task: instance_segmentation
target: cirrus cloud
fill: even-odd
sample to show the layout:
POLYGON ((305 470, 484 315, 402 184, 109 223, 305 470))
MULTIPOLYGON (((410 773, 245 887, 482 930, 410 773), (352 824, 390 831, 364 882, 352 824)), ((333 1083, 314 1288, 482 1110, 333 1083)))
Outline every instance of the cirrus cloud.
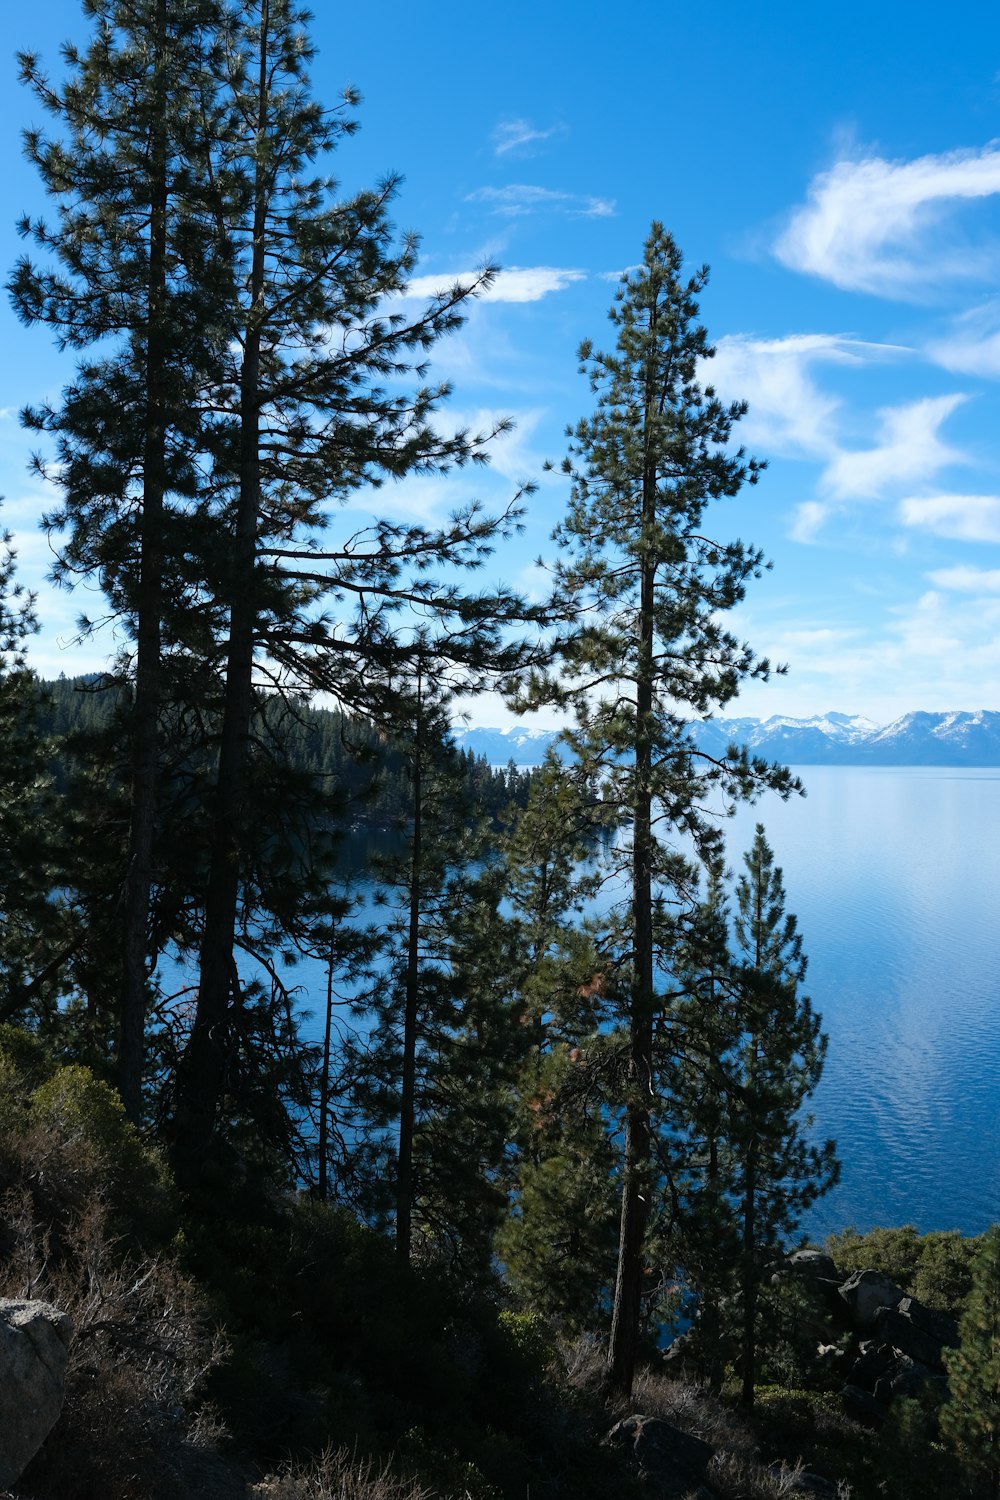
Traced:
POLYGON ((927 575, 936 588, 959 593, 980 595, 1000 593, 1000 569, 986 569, 968 565, 961 565, 933 571, 927 575))
POLYGON ((537 129, 529 120, 519 117, 502 120, 492 132, 494 154, 498 157, 512 153, 521 154, 532 154, 532 148, 549 140, 567 134, 566 125, 558 124, 546 129, 537 129))
POLYGON ((940 494, 929 496, 904 498, 899 505, 899 518, 905 526, 926 530, 936 535, 951 539, 1000 543, 1000 497, 992 496, 953 494, 940 494))
POLYGON ((871 449, 840 452, 828 465, 820 481, 824 490, 837 499, 875 498, 895 484, 929 479, 943 468, 966 461, 962 452, 944 442, 937 433, 941 425, 966 398, 961 392, 945 396, 926 398, 897 407, 883 409, 880 413, 880 441, 871 449))
MULTIPOLYGON (((492 283, 478 298, 478 302, 511 303, 527 303, 539 301, 548 294, 560 291, 586 278, 587 273, 579 268, 535 267, 511 267, 500 270, 492 283)), ((405 296, 412 298, 427 298, 448 290, 457 283, 472 285, 481 273, 469 270, 457 273, 416 277, 408 283, 405 296)))
POLYGON ((811 373, 814 366, 829 364, 857 366, 910 353, 904 347, 867 342, 842 335, 797 334, 775 339, 757 339, 743 335, 726 335, 718 341, 714 358, 702 366, 701 379, 715 387, 729 399, 748 399, 749 409, 740 426, 740 437, 773 453, 834 458, 839 451, 835 433, 836 419, 841 403, 837 397, 818 388, 811 373))
POLYGON ((494 212, 511 217, 524 216, 539 210, 547 209, 575 217, 613 217, 616 212, 615 200, 579 194, 528 184, 509 184, 501 187, 482 187, 466 195, 465 202, 481 202, 491 205, 494 212))
POLYGON ((773 247, 777 258, 789 268, 817 276, 842 288, 901 298, 921 298, 936 284, 983 275, 998 262, 994 246, 958 243, 946 224, 961 204, 1000 194, 1000 145, 992 143, 978 150, 960 150, 903 161, 892 161, 873 156, 857 160, 842 160, 812 181, 806 204, 797 209, 773 247))
POLYGON ((950 333, 929 343, 925 351, 934 362, 947 370, 989 378, 1000 378, 1000 299, 995 299, 969 310, 956 321, 950 333))

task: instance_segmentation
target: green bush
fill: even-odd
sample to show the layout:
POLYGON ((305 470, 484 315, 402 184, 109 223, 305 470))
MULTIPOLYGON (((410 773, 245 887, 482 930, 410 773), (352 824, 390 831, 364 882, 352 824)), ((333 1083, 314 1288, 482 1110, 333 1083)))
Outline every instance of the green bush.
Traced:
POLYGON ((21 1133, 27 1128, 31 1093, 51 1075, 55 1065, 49 1058, 40 1042, 30 1033, 21 1028, 6 1024, 0 1026, 0 1137, 12 1132, 21 1133))
POLYGON ((862 1235, 852 1227, 827 1239, 827 1250, 844 1276, 870 1268, 886 1274, 907 1292, 932 1308, 958 1316, 971 1285, 971 1266, 983 1237, 964 1237, 957 1231, 934 1231, 921 1235, 912 1224, 895 1228, 875 1228, 862 1235))
POLYGON ((502 1332, 507 1336, 519 1357, 523 1360, 526 1372, 539 1377, 556 1359, 556 1346, 551 1327, 543 1316, 536 1312, 518 1312, 503 1309, 498 1316, 498 1324, 502 1332))
POLYGON ((40 1297, 69 1312, 77 1329, 68 1368, 65 1406, 56 1433, 33 1462, 25 1483, 34 1500, 179 1500, 190 1491, 179 1472, 188 1423, 198 1412, 202 1379, 222 1353, 203 1298, 163 1247, 176 1227, 162 1163, 127 1122, 115 1094, 82 1066, 56 1066, 33 1037, 6 1027, 0 1034, 0 1295, 40 1297))
POLYGON ((769 1462, 802 1459, 807 1468, 832 1479, 847 1481, 856 1500, 871 1494, 871 1474, 876 1461, 878 1437, 845 1414, 840 1398, 834 1394, 764 1386, 756 1391, 753 1426, 760 1443, 762 1460, 769 1462))
POLYGON ((926 1385, 918 1396, 894 1399, 881 1433, 877 1456, 878 1494, 889 1500, 940 1500, 944 1497, 957 1497, 963 1493, 962 1477, 953 1457, 940 1442, 938 1419, 943 1393, 932 1385, 926 1385))

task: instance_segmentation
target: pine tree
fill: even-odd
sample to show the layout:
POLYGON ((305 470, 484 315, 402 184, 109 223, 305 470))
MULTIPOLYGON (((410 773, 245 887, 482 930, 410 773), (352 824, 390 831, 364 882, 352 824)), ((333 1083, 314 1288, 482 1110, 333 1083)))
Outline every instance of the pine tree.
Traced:
POLYGON ((348 1188, 369 1220, 393 1228, 399 1260, 409 1262, 414 1246, 432 1250, 479 1277, 489 1268, 493 1230, 506 1199, 498 1180, 509 1133, 510 1085, 524 1051, 515 1019, 513 937, 501 914, 502 876, 489 857, 489 825, 469 783, 467 762, 450 741, 444 694, 435 691, 418 666, 414 682, 400 681, 400 702, 412 715, 410 731, 395 750, 409 777, 395 832, 400 847, 377 856, 372 866, 386 914, 382 933, 381 972, 364 1004, 369 1034, 344 1049, 348 1110, 357 1140, 348 1188))
POLYGON ((40 729, 42 703, 38 682, 27 666, 26 642, 37 628, 33 596, 15 579, 15 557, 9 532, 0 535, 0 1022, 38 1011, 58 993, 59 954, 66 941, 62 929, 61 870, 55 799, 46 749, 40 729))
POLYGON ((510 1284, 532 1309, 556 1318, 567 1330, 591 1332, 607 1322, 614 1275, 618 1223, 617 1158, 607 1124, 609 1092, 602 1071, 610 1057, 611 1039, 597 1037, 579 1048, 559 1043, 554 1049, 534 1058, 520 1076, 516 1163, 512 1169, 512 1206, 497 1236, 496 1251, 510 1284))
POLYGON ((598 400, 595 413, 576 427, 564 471, 573 482, 568 515, 555 534, 564 552, 555 575, 565 606, 576 609, 578 622, 563 644, 561 682, 536 683, 527 700, 547 699, 575 706, 576 726, 568 739, 594 784, 600 784, 608 825, 627 830, 617 855, 629 895, 607 935, 608 961, 618 977, 628 1038, 628 1083, 625 1091, 621 1229, 609 1359, 609 1382, 622 1393, 631 1390, 640 1328, 644 1246, 651 1198, 655 1096, 654 1035, 665 1005, 656 978, 671 971, 672 907, 695 902, 697 878, 688 847, 705 856, 718 854, 721 834, 704 810, 714 786, 730 800, 754 796, 766 786, 789 792, 790 776, 737 753, 716 761, 696 750, 688 721, 726 705, 748 678, 765 678, 770 668, 723 626, 722 615, 742 600, 747 583, 764 568, 761 553, 739 541, 718 543, 707 536, 704 521, 709 502, 733 496, 758 477, 761 465, 728 445, 733 426, 746 409, 742 403, 726 405, 699 383, 700 367, 713 353, 696 313, 707 271, 681 279, 682 255, 665 229, 654 223, 638 270, 624 277, 610 316, 618 335, 613 353, 601 353, 585 342, 579 356, 598 400))
POLYGON ((582 916, 594 891, 586 887, 585 870, 598 874, 599 829, 594 826, 595 800, 574 774, 551 756, 531 783, 526 807, 514 820, 503 850, 503 880, 514 928, 517 971, 513 978, 529 1050, 517 1081, 516 1125, 507 1164, 511 1208, 497 1239, 497 1253, 514 1288, 532 1307, 558 1317, 568 1328, 591 1328, 606 1320, 614 1272, 617 1219, 616 1155, 608 1124, 616 1098, 616 1040, 599 1029, 610 1014, 592 926, 582 916))
POLYGON ((720 870, 711 871, 704 900, 687 921, 675 958, 676 991, 670 1018, 675 1041, 662 1060, 662 1089, 670 1099, 671 1130, 657 1142, 658 1162, 664 1183, 663 1248, 673 1264, 683 1268, 684 1281, 698 1296, 695 1348, 703 1379, 715 1390, 722 1385, 726 1352, 723 1325, 723 1307, 734 1302, 740 1259, 740 1244, 730 1186, 727 1116, 728 1100, 723 1062, 734 1043, 732 961, 730 953, 730 911, 720 870))
POLYGON ((212 805, 212 844, 197 1012, 181 1075, 177 1121, 177 1163, 197 1172, 214 1125, 226 1062, 226 1017, 233 991, 232 953, 241 879, 239 813, 243 800, 256 671, 261 663, 275 685, 331 692, 340 703, 381 721, 401 665, 430 646, 437 671, 454 665, 457 684, 473 685, 493 652, 497 671, 516 662, 517 652, 501 643, 501 626, 519 611, 505 592, 471 597, 428 571, 477 566, 517 518, 516 503, 502 517, 488 518, 473 504, 440 531, 379 521, 331 546, 322 544, 333 506, 365 487, 482 458, 486 436, 440 435, 430 421, 447 388, 422 386, 399 395, 406 374, 422 379, 424 352, 460 322, 463 301, 488 285, 493 273, 443 291, 411 322, 385 305, 404 288, 415 264, 416 240, 406 236, 395 247, 388 213, 396 179, 344 201, 331 180, 310 174, 354 128, 352 93, 340 111, 326 111, 310 96, 305 15, 287 0, 244 0, 232 21, 220 88, 230 103, 232 127, 212 148, 209 169, 219 188, 218 245, 232 271, 225 303, 232 322, 212 420, 216 443, 213 476, 230 542, 216 560, 215 596, 223 619, 224 701, 212 805), (412 608, 428 623, 420 646, 397 618, 412 608))
POLYGON ((958 1348, 945 1352, 949 1397, 941 1412, 941 1428, 956 1450, 970 1477, 982 1488, 975 1491, 992 1496, 1000 1494, 1000 1292, 1000 1226, 994 1225, 986 1234, 973 1266, 973 1284, 960 1318, 958 1348))
POLYGON ((808 1139, 812 1120, 799 1113, 820 1080, 826 1047, 820 1021, 800 987, 805 977, 806 963, 795 918, 786 911, 782 872, 776 865, 760 823, 736 891, 732 1024, 733 1038, 723 1063, 726 1110, 725 1143, 731 1174, 731 1194, 739 1228, 739 1270, 737 1279, 742 1305, 742 1404, 753 1406, 758 1334, 758 1299, 767 1269, 795 1231, 801 1214, 836 1182, 840 1170, 832 1140, 817 1146, 808 1139))
POLYGON ((192 103, 206 104, 205 70, 215 16, 211 0, 93 0, 94 37, 85 52, 64 48, 69 79, 61 86, 51 85, 33 54, 20 57, 22 78, 62 130, 61 137, 27 131, 26 151, 60 210, 56 227, 23 219, 19 231, 55 259, 57 269, 39 267, 22 257, 8 285, 21 320, 51 326, 62 347, 102 346, 99 357, 83 363, 59 406, 25 411, 27 426, 57 435, 57 465, 50 474, 62 492, 62 505, 45 520, 50 532, 69 532, 54 570, 59 581, 99 574, 115 616, 123 619, 134 641, 129 839, 121 881, 119 1086, 129 1116, 139 1118, 146 1004, 149 908, 154 875, 164 615, 173 592, 183 607, 185 590, 167 586, 170 550, 180 555, 191 545, 190 526, 177 541, 177 515, 198 485, 191 452, 208 330, 214 328, 213 297, 206 290, 203 203, 191 166, 206 117, 192 103))

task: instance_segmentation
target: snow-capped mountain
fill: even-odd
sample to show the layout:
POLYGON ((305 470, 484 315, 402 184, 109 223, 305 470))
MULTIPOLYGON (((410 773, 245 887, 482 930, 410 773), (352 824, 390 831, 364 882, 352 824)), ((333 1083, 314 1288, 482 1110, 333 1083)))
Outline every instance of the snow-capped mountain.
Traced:
MULTIPOLYGON (((730 743, 744 745, 752 754, 793 765, 824 764, 859 765, 934 765, 1000 767, 1000 712, 981 710, 973 712, 913 712, 882 726, 863 716, 832 712, 805 719, 785 717, 717 719, 695 726, 697 743, 710 754, 722 755, 730 743)), ((457 743, 496 764, 538 765, 557 734, 552 731, 512 726, 505 729, 458 729, 454 735, 457 743)))
POLYGON ((462 749, 470 750, 478 756, 484 757, 493 765, 507 765, 510 761, 519 766, 531 766, 540 764, 549 746, 558 737, 555 731, 513 725, 503 728, 474 728, 456 727, 453 731, 454 742, 462 749))

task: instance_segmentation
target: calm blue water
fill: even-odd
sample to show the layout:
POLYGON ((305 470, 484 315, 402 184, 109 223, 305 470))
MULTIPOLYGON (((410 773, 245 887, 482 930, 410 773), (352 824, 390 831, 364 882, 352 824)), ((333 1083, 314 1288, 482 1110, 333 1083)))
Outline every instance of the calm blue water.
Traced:
POLYGON ((975 1234, 1000 1217, 1000 771, 933 768, 807 768, 800 769, 808 797, 783 804, 773 798, 736 816, 729 844, 733 864, 752 840, 754 823, 761 820, 784 873, 788 909, 796 913, 809 959, 807 986, 830 1038, 825 1073, 811 1104, 818 1134, 836 1138, 843 1167, 841 1183, 815 1207, 804 1226, 815 1236, 844 1226, 913 1223, 921 1230, 956 1228, 975 1234))

